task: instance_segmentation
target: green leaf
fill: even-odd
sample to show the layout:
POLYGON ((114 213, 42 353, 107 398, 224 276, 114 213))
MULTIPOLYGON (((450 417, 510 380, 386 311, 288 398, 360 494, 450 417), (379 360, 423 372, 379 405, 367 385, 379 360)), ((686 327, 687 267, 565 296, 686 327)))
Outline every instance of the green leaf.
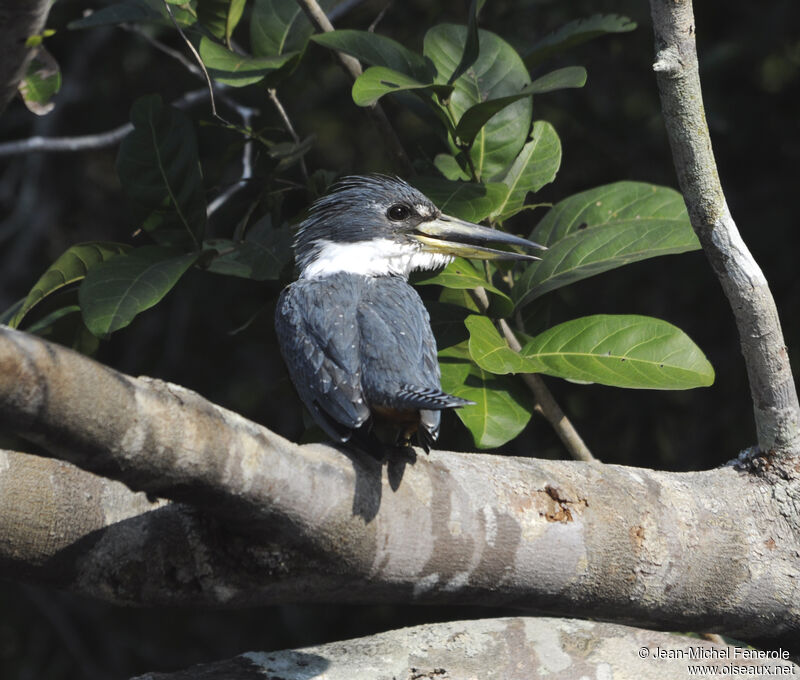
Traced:
POLYGON ((18 300, 0 314, 0 325, 11 325, 11 321, 15 316, 21 308, 25 301, 25 298, 23 298, 18 300))
POLYGON ((522 149, 503 180, 508 189, 507 195, 497 208, 493 211, 492 216, 503 220, 518 212, 523 206, 528 193, 538 191, 545 185, 553 181, 559 169, 561 160, 561 146, 559 138, 553 126, 545 121, 535 121, 530 139, 522 149))
POLYGON ((477 60, 479 53, 479 39, 477 23, 477 15, 486 0, 472 0, 468 13, 468 21, 466 38, 462 55, 460 60, 456 68, 448 79, 447 84, 451 85, 477 60))
POLYGON ((482 184, 447 180, 435 177, 416 177, 411 180, 413 185, 434 202, 440 210, 450 215, 473 222, 479 222, 496 210, 503 200, 507 192, 507 188, 502 183, 494 183, 482 184))
POLYGON ((504 444, 518 435, 529 422, 532 412, 531 402, 513 378, 491 374, 463 359, 464 351, 456 347, 446 349, 439 353, 442 376, 442 387, 444 391, 475 402, 475 405, 456 409, 455 413, 471 433, 476 447, 483 449, 495 448, 504 444))
POLYGON ((355 81, 352 88, 352 98, 357 105, 362 107, 371 106, 383 96, 390 93, 409 90, 424 90, 438 93, 443 96, 448 96, 452 88, 444 85, 422 82, 412 77, 389 68, 378 66, 370 66, 355 81))
POLYGON ((512 350, 505 339, 501 336, 490 319, 484 316, 472 315, 465 320, 465 324, 469 332, 469 340, 468 345, 470 355, 477 365, 489 372, 495 374, 501 374, 529 372, 526 362, 520 354, 512 350))
MULTIPOLYGON (((296 0, 255 0, 250 21, 250 36, 252 53, 257 56, 272 56, 303 51, 313 31, 313 27, 296 0)), ((321 6, 325 9, 333 3, 322 1, 321 6)))
POLYGON ((241 18, 245 4, 245 0, 197 0, 197 12, 198 20, 216 37, 223 40, 229 45, 231 36, 241 18))
POLYGON ((131 116, 134 129, 121 143, 117 159, 117 171, 124 191, 130 199, 142 228, 148 231, 165 230, 178 230, 185 244, 196 245, 202 237, 206 221, 206 207, 194 128, 191 122, 182 112, 163 104, 159 95, 150 95, 138 99, 132 107, 131 116))
POLYGON ((254 224, 248 232, 245 240, 239 242, 222 239, 205 241, 204 246, 218 251, 219 255, 212 260, 207 268, 212 272, 260 281, 269 280, 277 280, 292 256, 291 246, 292 236, 288 228, 273 229, 269 215, 254 224))
POLYGON ((564 51, 569 48, 600 36, 612 33, 620 33, 634 30, 638 26, 627 17, 615 15, 602 15, 598 14, 588 18, 571 21, 556 31, 537 42, 533 46, 524 56, 525 65, 530 68, 544 60, 564 51))
POLYGON ((624 221, 584 230, 568 235, 544 252, 541 261, 531 264, 519 279, 514 288, 514 294, 520 306, 546 293, 574 282, 630 263, 663 255, 676 254, 698 249, 699 243, 694 233, 686 223, 644 219, 639 221, 624 221))
POLYGON ((219 82, 235 87, 244 87, 261 81, 267 75, 279 69, 296 56, 296 53, 285 53, 281 55, 258 57, 251 57, 235 53, 221 45, 206 37, 201 37, 198 47, 198 52, 210 75, 219 82))
POLYGON ((115 257, 93 268, 88 274, 79 288, 79 301, 85 324, 95 336, 102 337, 125 327, 140 313, 156 305, 174 286, 180 278, 201 256, 200 252, 176 255, 176 250, 157 246, 147 246, 115 257))
POLYGON ((88 272, 98 265, 118 255, 128 251, 130 247, 126 245, 112 242, 88 242, 73 246, 63 253, 45 272, 35 284, 24 300, 15 315, 9 320, 8 325, 13 328, 18 328, 25 315, 46 297, 60 290, 64 287, 82 280, 88 272))
POLYGON ((538 335, 523 347, 521 354, 530 370, 572 380, 598 383, 617 387, 672 390, 679 390, 711 385, 714 379, 713 368, 696 344, 681 330, 665 321, 649 317, 628 315, 597 315, 576 319, 556 326, 538 335))
POLYGON ((681 195, 672 189, 642 183, 618 182, 574 195, 553 207, 531 234, 531 239, 548 246, 540 262, 529 265, 514 287, 514 299, 521 305, 559 287, 626 264, 662 255, 676 254, 699 249, 699 242, 692 229, 681 195))
POLYGON ((582 67, 566 67, 552 72, 545 75, 523 88, 516 94, 489 100, 473 106, 466 111, 460 119, 456 127, 456 135, 462 144, 471 145, 481 128, 497 113, 509 105, 526 97, 562 89, 583 87, 586 81, 587 75, 586 70, 582 67))
MULTIPOLYGON (((477 104, 502 97, 517 95, 530 81, 528 73, 520 57, 511 46, 495 34, 482 30, 478 30, 480 51, 477 59, 464 74, 454 82, 454 89, 448 105, 455 121, 459 121, 466 111, 477 104)), ((500 178, 524 145, 530 129, 532 105, 528 96, 503 108, 490 118, 477 134, 470 150, 470 155, 478 177, 491 181, 500 178)), ((448 24, 441 24, 429 29, 424 40, 424 54, 433 62, 438 74, 437 81, 444 82, 445 74, 453 74, 461 59, 467 37, 467 27, 448 24)), ((459 151, 454 140, 450 140, 453 152, 459 151)))
POLYGON ((441 153, 435 156, 434 161, 434 165, 442 174, 445 178, 452 181, 459 180, 469 181, 469 175, 461 166, 455 156, 449 154, 441 153))
POLYGON ((311 40, 327 48, 348 54, 369 65, 386 67, 422 82, 432 82, 434 73, 431 65, 420 55, 408 49, 400 43, 387 37, 367 31, 349 30, 337 30, 330 32, 313 35, 311 40))
POLYGON ((59 90, 61 85, 61 75, 59 65, 53 57, 41 44, 36 50, 26 69, 25 75, 18 85, 19 91, 27 108, 32 112, 38 115, 44 115, 50 112, 56 105, 51 100, 59 90))
POLYGON ((681 224, 690 229, 690 224, 683 199, 680 193, 671 188, 639 182, 622 181, 594 188, 574 195, 556 204, 543 218, 532 233, 531 238, 544 245, 550 246, 575 231, 628 221, 654 221, 666 225, 681 224))
POLYGON ((502 306, 501 311, 509 313, 513 310, 513 305, 506 294, 486 279, 482 272, 469 261, 462 258, 454 258, 456 259, 441 271, 428 278, 421 278, 416 281, 416 285, 440 285, 447 288, 466 290, 482 287, 496 296, 500 298, 502 306))

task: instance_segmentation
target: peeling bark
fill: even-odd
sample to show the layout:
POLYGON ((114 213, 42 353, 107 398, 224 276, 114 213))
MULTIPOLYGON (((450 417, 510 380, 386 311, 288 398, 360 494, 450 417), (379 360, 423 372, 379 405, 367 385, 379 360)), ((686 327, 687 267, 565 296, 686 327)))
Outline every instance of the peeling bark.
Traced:
POLYGON ((120 480, 132 488, 192 505, 230 530, 249 537, 231 551, 272 543, 314 562, 315 577, 293 565, 276 580, 239 579, 223 559, 219 578, 202 574, 190 589, 175 596, 189 602, 231 604, 294 601, 465 603, 513 606, 536 612, 569 614, 672 629, 720 631, 743 638, 796 634, 800 629, 800 581, 797 577, 797 480, 772 480, 732 466, 706 472, 668 473, 600 464, 440 452, 385 464, 324 445, 297 446, 183 388, 153 380, 128 377, 64 348, 20 332, 2 328, 0 335, 0 419, 5 427, 37 441, 53 453, 91 471, 120 480))

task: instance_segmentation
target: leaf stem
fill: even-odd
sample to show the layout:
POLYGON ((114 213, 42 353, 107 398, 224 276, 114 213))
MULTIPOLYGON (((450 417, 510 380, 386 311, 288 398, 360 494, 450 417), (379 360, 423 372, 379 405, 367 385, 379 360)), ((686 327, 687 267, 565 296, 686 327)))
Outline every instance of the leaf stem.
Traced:
MULTIPOLYGON (((532 373, 523 373, 521 377, 533 395, 536 401, 536 409, 551 425, 573 459, 588 462, 596 460, 577 431, 562 410, 540 376, 532 373)), ((521 349, 521 344, 505 319, 499 319, 497 323, 510 348, 518 354, 521 349)), ((470 291, 471 296, 480 310, 484 313, 488 312, 489 304, 488 296, 484 288, 478 287, 470 291)))

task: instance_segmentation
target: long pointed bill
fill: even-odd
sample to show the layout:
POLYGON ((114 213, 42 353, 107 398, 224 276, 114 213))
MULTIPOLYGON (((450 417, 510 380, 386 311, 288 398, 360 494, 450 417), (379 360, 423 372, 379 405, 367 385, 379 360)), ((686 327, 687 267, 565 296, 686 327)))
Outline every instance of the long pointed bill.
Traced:
POLYGON ((487 247, 481 244, 491 244, 515 246, 526 248, 546 249, 545 247, 522 238, 446 215, 440 215, 438 218, 420 223, 410 235, 422 243, 426 251, 468 258, 490 260, 502 259, 513 260, 540 260, 537 256, 487 247))

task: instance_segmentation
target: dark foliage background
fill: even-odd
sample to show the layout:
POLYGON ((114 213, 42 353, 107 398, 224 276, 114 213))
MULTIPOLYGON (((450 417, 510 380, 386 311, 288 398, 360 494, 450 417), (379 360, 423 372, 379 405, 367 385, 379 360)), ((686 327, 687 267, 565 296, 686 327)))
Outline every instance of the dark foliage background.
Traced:
MULTIPOLYGON (((686 392, 628 391, 547 381, 593 451, 602 461, 682 471, 720 465, 754 442, 748 389, 732 319, 720 288, 700 253, 643 261, 557 292, 550 312, 554 322, 592 313, 637 313, 664 318, 686 331, 704 350, 717 372, 714 387, 686 392)), ((698 4, 695 10, 706 110, 722 179, 734 218, 771 284, 781 313, 790 357, 800 357, 800 322, 796 317, 800 287, 796 271, 796 208, 800 131, 798 75, 800 68, 799 5, 791 0, 767 3, 698 4)), ((0 583, 0 678, 122 678, 149 670, 170 670, 247 651, 285 648, 354 636, 424 621, 496 614, 483 609, 387 607, 286 606, 232 612, 128 610, 49 591, 0 583)), ((647 2, 600 0, 497 0, 486 3, 480 23, 520 48, 571 20, 597 13, 624 13, 640 25, 636 31, 587 43, 548 67, 582 63, 589 71, 587 87, 534 98, 535 117, 553 122, 565 150, 559 177, 536 198, 552 202, 578 191, 625 178, 676 186, 651 66, 653 50, 647 2)), ((297 400, 278 357, 272 329, 272 310, 280 286, 194 272, 163 302, 99 348, 98 359, 132 375, 147 374, 180 383, 293 439, 304 430, 297 400), (256 315, 245 331, 231 333, 256 315)), ((132 228, 114 171, 115 148, 76 154, 21 156, 0 164, 0 310, 23 296, 45 268, 72 243, 95 239, 131 242, 132 228)), ((117 28, 74 33, 64 27, 92 3, 64 0, 55 5, 48 25, 60 30, 47 44, 62 66, 65 83, 53 113, 37 120, 15 101, 0 120, 0 139, 93 133, 121 125, 136 97, 156 91, 168 100, 198 85, 179 64, 154 51, 137 36, 117 28)), ((351 103, 348 82, 326 50, 313 46, 293 80, 305 86, 278 92, 302 137, 313 132, 318 139, 307 159, 309 166, 348 172, 393 171, 366 116, 351 103)), ((425 28, 441 21, 464 22, 467 4, 416 0, 392 4, 377 30, 419 50, 425 28)), ((543 420, 537 418, 501 453, 561 458, 562 448, 543 420)), ((388 102, 386 106, 413 158, 427 158, 435 153, 434 139, 420 119, 388 102)), ((217 133, 200 131, 206 174, 222 185, 231 181, 215 158, 217 133)), ((341 20, 338 27, 366 28, 384 5, 370 0, 341 20)), ((471 449, 469 437, 453 417, 444 424, 443 448, 471 449)), ((282 126, 261 92, 250 95, 268 129, 282 126)), ((304 191, 286 191, 285 201, 299 212, 308 201, 304 191)), ((514 228, 524 233, 542 214, 525 212, 514 228)), ((163 39, 180 49, 173 35, 163 39)))

